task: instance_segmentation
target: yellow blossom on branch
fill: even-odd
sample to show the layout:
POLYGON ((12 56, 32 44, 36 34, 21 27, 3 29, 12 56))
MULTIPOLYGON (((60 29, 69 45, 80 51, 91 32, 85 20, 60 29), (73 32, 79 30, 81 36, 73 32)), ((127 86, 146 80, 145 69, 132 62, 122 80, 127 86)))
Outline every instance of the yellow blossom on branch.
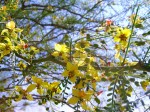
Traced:
POLYGON ((61 52, 68 52, 69 51, 66 45, 65 44, 59 45, 61 44, 55 44, 55 50, 61 52))
POLYGON ((2 30, 1 35, 5 35, 5 33, 7 37, 8 36, 11 40, 11 38, 16 39, 17 39, 18 35, 17 33, 21 33, 23 30, 19 28, 15 28, 16 25, 14 21, 11 21, 6 24, 6 29, 2 30))
POLYGON ((78 69, 78 66, 75 64, 73 64, 69 62, 67 64, 66 70, 61 74, 65 77, 68 77, 70 81, 74 83, 76 80, 76 78, 82 76, 82 75, 78 69))
POLYGON ((37 54, 39 51, 39 49, 33 46, 31 46, 30 49, 30 53, 33 54, 37 54))
POLYGON ((84 51, 84 49, 90 47, 90 43, 89 42, 85 40, 82 40, 80 41, 75 44, 75 48, 78 50, 84 51))
POLYGON ((48 91, 47 92, 49 91, 52 97, 53 96, 56 94, 57 94, 61 92, 60 86, 59 88, 60 82, 54 81, 56 82, 49 83, 48 82, 45 86, 48 91))
POLYGON ((33 81, 36 88, 37 88, 37 92, 41 95, 43 94, 44 90, 42 86, 44 85, 44 81, 42 79, 35 76, 32 77, 32 81, 33 81))
POLYGON ((33 98, 31 94, 29 94, 30 92, 34 90, 34 84, 33 86, 32 84, 28 86, 27 89, 23 89, 22 87, 18 86, 15 87, 16 91, 20 93, 19 94, 17 98, 16 97, 16 101, 19 101, 24 97, 31 101, 33 100, 33 98))
POLYGON ((18 68, 19 66, 20 70, 23 70, 27 67, 26 64, 24 64, 21 60, 18 64, 18 68))
POLYGON ((85 63, 86 65, 85 60, 87 57, 87 53, 84 51, 82 52, 78 50, 75 50, 77 51, 73 54, 73 58, 74 62, 78 64, 78 66, 83 66, 85 63))
POLYGON ((64 59, 64 61, 68 61, 68 54, 69 50, 65 44, 59 45, 61 44, 55 44, 55 45, 54 49, 57 50, 53 52, 52 55, 56 57, 60 57, 64 59))
POLYGON ((150 83, 150 81, 141 81, 140 83, 142 87, 146 92, 147 88, 147 87, 150 83))
POLYGON ((114 40, 115 42, 119 42, 122 46, 122 47, 126 47, 128 42, 128 40, 131 34, 131 30, 126 28, 125 29, 119 28, 118 28, 115 36, 114 35, 114 40))
POLYGON ((137 14, 137 18, 136 15, 134 14, 132 14, 129 18, 132 24, 133 23, 135 18, 136 16, 135 24, 135 25, 142 24, 143 20, 141 20, 141 19, 137 14))
POLYGON ((82 108, 86 110, 90 110, 90 108, 87 104, 88 101, 90 101, 93 94, 93 91, 92 90, 84 91, 85 90, 72 89, 72 95, 73 95, 68 101, 69 104, 74 104, 72 105, 79 103, 80 103, 82 108))
POLYGON ((15 27, 15 22, 13 21, 11 21, 6 24, 6 28, 11 29, 9 30, 13 30, 15 27))

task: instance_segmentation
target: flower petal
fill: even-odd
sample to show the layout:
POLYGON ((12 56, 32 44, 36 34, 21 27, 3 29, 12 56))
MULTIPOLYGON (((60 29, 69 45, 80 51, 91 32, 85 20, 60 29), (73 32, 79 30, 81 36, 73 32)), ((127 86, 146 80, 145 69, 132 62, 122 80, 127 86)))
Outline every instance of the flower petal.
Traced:
POLYGON ((71 97, 68 101, 69 104, 76 104, 79 100, 79 98, 72 96, 74 97, 71 97))
POLYGON ((26 91, 29 92, 33 91, 36 87, 36 85, 35 84, 31 84, 28 86, 26 91))
POLYGON ((6 24, 6 28, 11 29, 11 30, 15 28, 15 22, 13 21, 11 21, 6 24))

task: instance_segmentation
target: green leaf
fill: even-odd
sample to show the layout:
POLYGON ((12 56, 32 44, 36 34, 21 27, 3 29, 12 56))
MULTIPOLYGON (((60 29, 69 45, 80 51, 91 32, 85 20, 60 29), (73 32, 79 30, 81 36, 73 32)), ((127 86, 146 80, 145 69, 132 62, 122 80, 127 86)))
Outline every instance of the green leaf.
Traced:
POLYGON ((90 38, 90 34, 87 34, 86 36, 86 40, 89 41, 93 40, 90 38))
POLYGON ((111 96, 112 94, 113 93, 109 93, 108 95, 107 93, 107 96, 111 96))
POLYGON ((146 33, 141 34, 144 36, 150 35, 150 31, 149 31, 146 33))
POLYGON ((145 42, 143 41, 135 41, 135 43, 138 47, 139 46, 145 45, 145 42))
POLYGON ((114 89, 110 87, 108 90, 108 91, 112 91, 114 89))
POLYGON ((93 47, 98 48, 99 48, 98 44, 94 44, 93 47))
POLYGON ((88 50, 86 47, 85 51, 87 52, 91 52, 89 48, 88 50))
POLYGON ((143 100, 141 100, 141 103, 144 107, 145 104, 143 100))
POLYGON ((140 86, 138 81, 136 81, 134 82, 136 86, 140 86))
POLYGON ((112 99, 108 99, 107 102, 113 101, 112 100, 112 99))
POLYGON ((141 24, 137 24, 136 23, 135 28, 139 28, 142 29, 143 27, 143 25, 141 24))
POLYGON ((99 104, 100 104, 100 100, 96 97, 94 100, 99 104))
POLYGON ((130 78, 130 81, 133 82, 135 81, 135 78, 130 78))
POLYGON ((101 42, 102 44, 106 44, 106 43, 103 39, 101 42))

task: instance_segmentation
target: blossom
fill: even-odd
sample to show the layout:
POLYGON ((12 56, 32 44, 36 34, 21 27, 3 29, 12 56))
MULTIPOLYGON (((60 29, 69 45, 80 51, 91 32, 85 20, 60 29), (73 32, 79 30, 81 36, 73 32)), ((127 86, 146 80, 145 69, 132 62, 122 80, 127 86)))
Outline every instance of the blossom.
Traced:
POLYGON ((23 97, 25 97, 29 100, 32 101, 33 99, 32 95, 28 93, 31 92, 33 89, 34 91, 34 85, 32 84, 30 84, 27 88, 26 90, 19 86, 16 86, 15 88, 18 93, 19 91, 19 94, 17 98, 16 97, 16 101, 20 101, 23 97))
POLYGON ((33 46, 30 47, 30 52, 34 54, 37 54, 39 51, 39 49, 33 46))
POLYGON ((127 45, 128 40, 130 35, 131 35, 131 30, 126 28, 125 29, 119 28, 117 30, 117 34, 115 35, 114 40, 115 42, 119 42, 122 46, 122 47, 126 47, 127 45))
POLYGON ((68 52, 68 49, 66 45, 65 44, 59 45, 61 44, 55 44, 55 50, 61 52, 68 52))
POLYGON ((136 16, 135 25, 142 24, 143 20, 141 20, 141 19, 137 14, 137 16, 134 14, 132 14, 129 18, 132 24, 133 23, 136 16))
POLYGON ((141 81, 140 83, 143 89, 146 91, 147 86, 150 84, 150 82, 148 81, 141 81))
POLYGON ((15 28, 15 22, 13 21, 11 21, 6 24, 6 29, 2 30, 1 35, 5 35, 5 34, 10 38, 17 39, 17 33, 21 33, 23 30, 19 28, 15 28))
POLYGON ((88 41, 82 40, 78 42, 77 42, 75 46, 76 49, 78 50, 82 50, 82 51, 86 48, 90 47, 90 43, 88 41))
POLYGON ((7 7, 6 6, 2 6, 1 9, 1 10, 6 11, 7 9, 7 7))
POLYGON ((81 76, 81 74, 78 69, 78 66, 75 64, 73 64, 69 62, 68 61, 67 66, 66 70, 61 74, 65 77, 68 77, 70 81, 74 83, 75 82, 77 77, 80 76, 81 76))
POLYGON ((66 61, 68 60, 68 54, 67 54, 69 50, 65 44, 59 45, 61 44, 55 44, 54 50, 55 48, 56 51, 51 54, 56 57, 60 56, 61 57, 66 61))
POLYGON ((81 79, 78 80, 80 81, 76 84, 75 84, 74 88, 79 89, 85 88, 86 84, 85 80, 81 79))
POLYGON ((88 107, 87 102, 90 101, 91 97, 93 93, 93 91, 92 90, 84 91, 85 90, 72 89, 72 95, 73 95, 68 101, 69 104, 73 104, 73 105, 77 103, 81 103, 81 107, 86 110, 90 110, 90 107, 88 107))
POLYGON ((35 84, 34 83, 35 87, 36 89, 37 87, 37 92, 41 95, 42 95, 44 91, 42 87, 43 83, 44 83, 42 79, 35 76, 32 76, 32 80, 35 84))
POLYGON ((13 49, 13 47, 11 43, 0 43, 0 49, 2 53, 3 57, 4 56, 8 54, 10 54, 10 53, 13 49))
POLYGON ((113 22, 113 21, 109 19, 105 21, 107 22, 106 23, 105 22, 106 26, 110 26, 113 22))
POLYGON ((27 67, 26 64, 24 64, 21 60, 18 64, 18 68, 19 66, 20 70, 23 70, 27 67))
POLYGON ((13 30, 15 27, 15 22, 13 21, 11 21, 6 24, 6 28, 11 29, 9 30, 13 30))
POLYGON ((48 89, 50 92, 51 96, 55 96, 54 95, 61 92, 61 90, 59 86, 60 84, 60 82, 55 82, 57 81, 51 83, 47 83, 45 86, 47 90, 48 89))
POLYGON ((85 60, 87 57, 87 53, 84 51, 82 52, 78 50, 77 49, 73 55, 74 62, 78 63, 78 66, 83 66, 85 63, 86 65, 85 60))
POLYGON ((24 49, 28 48, 28 44, 21 40, 20 39, 20 43, 16 46, 15 47, 16 52, 17 51, 22 50, 26 50, 24 49))

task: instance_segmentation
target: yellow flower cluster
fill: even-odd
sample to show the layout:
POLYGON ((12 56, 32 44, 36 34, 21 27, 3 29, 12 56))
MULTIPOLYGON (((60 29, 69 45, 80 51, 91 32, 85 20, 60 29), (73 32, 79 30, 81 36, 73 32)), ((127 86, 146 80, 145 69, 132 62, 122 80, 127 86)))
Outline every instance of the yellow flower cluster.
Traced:
MULTIPOLYGON (((14 21, 11 21, 6 24, 6 28, 1 31, 0 46, 0 59, 1 59, 5 56, 10 54, 12 52, 18 52, 19 55, 20 53, 23 54, 23 53, 26 54, 25 51, 26 53, 26 48, 28 48, 28 44, 23 41, 19 36, 18 34, 22 34, 21 33, 23 30, 19 28, 16 28, 16 25, 14 21)), ((30 55, 34 55, 38 53, 39 51, 36 47, 32 46, 30 46, 28 50, 29 50, 30 55)), ((24 70, 27 67, 26 64, 23 63, 23 61, 21 61, 17 64, 20 69, 20 70, 24 70)))
POLYGON ((69 50, 70 50, 68 46, 64 44, 56 44, 55 47, 55 51, 51 54, 57 58, 59 58, 63 59, 64 62, 66 62, 66 68, 62 74, 63 77, 69 81, 74 85, 72 89, 72 96, 68 101, 69 104, 74 104, 72 105, 80 104, 83 109, 86 110, 94 110, 88 104, 88 102, 90 102, 92 98, 97 97, 94 95, 94 91, 96 91, 96 83, 100 81, 101 79, 101 77, 99 71, 95 70, 95 69, 92 65, 92 63, 96 60, 85 50, 90 48, 90 43, 86 40, 82 39, 75 43, 74 48, 73 47, 70 52, 69 50), (80 68, 84 68, 81 72, 80 68), (85 88, 90 88, 86 90, 85 88), (71 55, 70 57, 70 53, 71 51, 71 55))
POLYGON ((31 92, 36 89, 38 94, 42 95, 47 94, 45 95, 50 94, 50 96, 54 96, 56 94, 60 93, 61 91, 59 87, 60 83, 61 82, 55 82, 49 83, 45 81, 42 80, 42 79, 35 76, 32 77, 33 84, 31 84, 26 88, 28 89, 23 89, 22 87, 18 86, 16 86, 16 91, 19 93, 17 99, 16 97, 16 101, 19 101, 23 98, 27 98, 29 100, 33 100, 33 98, 31 94, 28 94, 31 92), (48 92, 49 90, 50 92, 50 93, 48 92))
POLYGON ((0 45, 0 55, 1 53, 0 58, 2 58, 6 55, 10 54, 12 52, 10 51, 16 50, 16 46, 14 46, 14 43, 18 43, 15 41, 17 41, 18 33, 20 33, 23 31, 21 29, 17 28, 15 28, 15 23, 12 21, 8 22, 6 25, 6 29, 2 30, 1 34, 0 45))

